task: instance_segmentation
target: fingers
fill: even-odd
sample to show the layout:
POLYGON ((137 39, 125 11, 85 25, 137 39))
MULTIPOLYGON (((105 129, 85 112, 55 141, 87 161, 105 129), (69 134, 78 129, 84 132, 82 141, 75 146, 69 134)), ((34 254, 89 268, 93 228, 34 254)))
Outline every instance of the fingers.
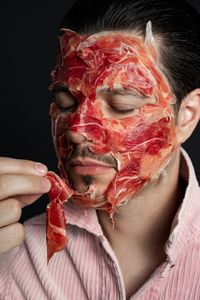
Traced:
POLYGON ((14 199, 6 199, 8 200, 1 201, 0 204, 0 255, 9 250, 21 244, 24 238, 24 229, 22 224, 17 223, 21 215, 21 211, 22 211, 18 200, 14 199))
POLYGON ((21 207, 22 208, 33 203, 34 202, 42 196, 42 194, 37 194, 33 195, 23 195, 15 196, 15 199, 19 200, 19 203, 21 207))
POLYGON ((5 199, 13 195, 34 194, 42 194, 48 192, 50 189, 51 185, 50 181, 43 177, 27 175, 2 175, 4 176, 0 176, 0 200, 5 199))
POLYGON ((0 254, 1 254, 19 245, 24 240, 24 229, 23 225, 18 223, 21 216, 22 208, 38 199, 41 195, 48 192, 51 188, 51 184, 49 180, 45 178, 47 171, 47 167, 44 165, 33 161, 13 159, 13 158, 0 157, 0 254))
POLYGON ((3 174, 22 174, 37 175, 41 176, 46 174, 47 170, 47 167, 44 165, 43 164, 27 160, 21 160, 12 158, 4 157, 0 157, 0 175, 3 174))
POLYGON ((7 251, 19 245, 23 242, 25 234, 23 225, 19 223, 16 223, 0 228, 0 254, 2 254, 7 251))

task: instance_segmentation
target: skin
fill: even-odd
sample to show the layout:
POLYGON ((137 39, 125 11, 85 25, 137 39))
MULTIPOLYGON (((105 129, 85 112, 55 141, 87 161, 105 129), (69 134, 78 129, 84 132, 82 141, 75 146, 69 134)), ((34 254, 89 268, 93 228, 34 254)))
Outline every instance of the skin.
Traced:
POLYGON ((173 154, 171 162, 167 167, 168 177, 168 183, 167 185, 165 176, 160 176, 159 180, 156 180, 144 188, 134 201, 130 201, 125 205, 117 208, 115 215, 115 229, 114 231, 104 211, 98 211, 99 221, 118 258, 124 279, 127 296, 131 296, 145 281, 158 265, 164 261, 166 256, 163 249, 166 240, 169 234, 171 224, 183 194, 179 182, 179 151, 173 154), (130 265, 134 266, 134 268, 130 268, 130 265))
MULTIPOLYGON (((99 221, 118 258, 121 267, 127 293, 127 297, 140 287, 149 275, 164 258, 163 250, 163 245, 168 235, 172 219, 182 198, 182 192, 180 186, 179 177, 180 145, 189 138, 198 123, 200 116, 200 89, 196 89, 187 95, 180 107, 177 122, 176 130, 178 141, 178 146, 175 151, 171 154, 171 164, 168 165, 168 177, 170 189, 166 187, 161 176, 158 180, 151 183, 135 198, 135 201, 131 201, 125 206, 118 208, 115 215, 115 232, 112 225, 103 211, 98 212, 99 221), (135 267, 135 273, 131 273, 129 266, 134 263, 135 267), (157 262, 153 259, 155 252, 158 257, 157 262), (139 269, 141 265, 145 266, 143 270, 139 269), (137 283, 133 287, 133 280, 137 283), (179 197, 174 197, 174 195, 179 195, 179 197), (123 255, 126 250, 126 256, 123 255)), ((50 182, 42 183, 42 178, 46 174, 47 170, 44 165, 44 171, 36 171, 36 162, 20 160, 2 157, 0 160, 0 233, 0 254, 4 253, 21 243, 24 238, 24 230, 22 225, 18 223, 21 213, 21 208, 32 203, 38 199, 40 195, 50 190, 50 182)), ((68 131, 68 137, 72 142, 81 147, 86 143, 84 136, 77 133, 68 131)), ((107 180, 99 176, 95 179, 102 188, 105 185, 107 180)), ((80 184, 80 189, 85 187, 80 184)))

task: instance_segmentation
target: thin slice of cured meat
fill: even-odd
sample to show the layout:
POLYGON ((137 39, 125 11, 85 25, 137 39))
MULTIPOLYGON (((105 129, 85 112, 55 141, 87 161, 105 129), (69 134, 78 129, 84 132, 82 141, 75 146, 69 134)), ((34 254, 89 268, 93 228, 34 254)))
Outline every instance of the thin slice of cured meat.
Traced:
POLYGON ((54 253, 63 250, 68 241, 66 231, 66 222, 63 205, 63 202, 66 202, 73 195, 74 191, 69 187, 65 183, 60 177, 53 172, 49 171, 45 177, 51 182, 51 189, 48 194, 49 196, 50 202, 47 207, 46 222, 46 228, 47 250, 47 261, 48 263, 54 253))

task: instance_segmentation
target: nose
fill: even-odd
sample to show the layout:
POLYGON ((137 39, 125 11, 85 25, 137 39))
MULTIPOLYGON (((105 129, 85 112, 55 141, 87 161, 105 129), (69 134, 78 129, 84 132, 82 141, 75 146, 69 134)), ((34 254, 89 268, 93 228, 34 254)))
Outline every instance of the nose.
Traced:
POLYGON ((86 137, 79 133, 71 131, 72 130, 68 130, 66 133, 66 135, 67 139, 76 144, 79 144, 85 141, 86 141, 86 137))

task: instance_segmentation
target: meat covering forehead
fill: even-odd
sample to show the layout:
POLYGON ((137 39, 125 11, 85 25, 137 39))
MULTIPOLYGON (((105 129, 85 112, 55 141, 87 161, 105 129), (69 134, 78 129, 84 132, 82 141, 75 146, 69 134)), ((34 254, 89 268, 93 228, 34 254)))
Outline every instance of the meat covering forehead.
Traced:
POLYGON ((98 88, 103 86, 112 89, 122 87, 129 90, 135 89, 147 96, 154 95, 159 103, 163 103, 164 107, 167 103, 174 103, 174 97, 170 89, 165 77, 159 69, 157 65, 157 53, 153 44, 149 40, 144 41, 139 37, 133 36, 120 32, 106 32, 90 35, 81 35, 64 28, 64 32, 60 40, 60 51, 57 65, 55 69, 52 73, 53 84, 61 82, 65 84, 74 95, 78 97, 95 95, 98 88))

